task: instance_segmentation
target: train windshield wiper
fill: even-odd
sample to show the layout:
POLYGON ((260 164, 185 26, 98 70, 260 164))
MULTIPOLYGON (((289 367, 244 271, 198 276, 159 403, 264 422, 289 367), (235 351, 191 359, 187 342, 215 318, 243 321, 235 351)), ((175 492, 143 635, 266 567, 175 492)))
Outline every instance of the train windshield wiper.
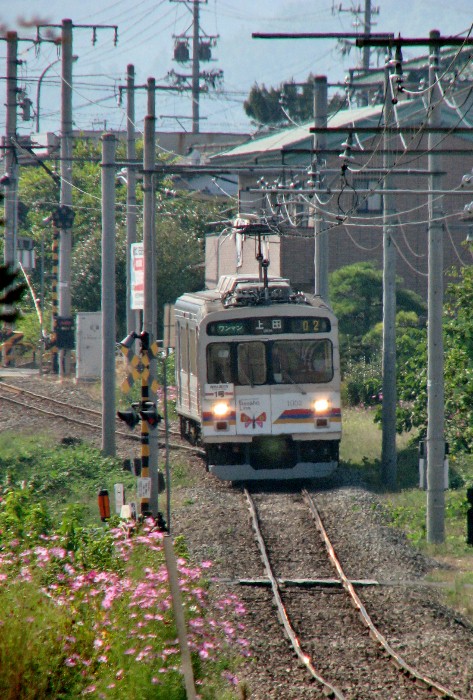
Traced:
POLYGON ((307 392, 296 382, 288 371, 289 370, 284 369, 283 372, 283 378, 286 377, 290 380, 290 382, 298 388, 303 395, 306 395, 307 392))

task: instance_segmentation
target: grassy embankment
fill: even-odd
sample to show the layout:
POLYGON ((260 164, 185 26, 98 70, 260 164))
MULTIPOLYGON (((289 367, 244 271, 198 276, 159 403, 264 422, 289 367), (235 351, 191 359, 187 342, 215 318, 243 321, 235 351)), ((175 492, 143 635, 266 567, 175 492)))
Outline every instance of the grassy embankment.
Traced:
POLYGON ((360 471, 369 487, 378 494, 385 504, 392 519, 392 525, 403 529, 414 545, 450 567, 437 572, 431 579, 444 583, 447 602, 473 620, 473 547, 466 544, 466 515, 469 505, 466 500, 466 489, 473 486, 473 456, 450 457, 450 488, 445 495, 445 524, 446 534, 445 543, 441 545, 431 545, 426 542, 426 492, 418 489, 418 458, 416 445, 410 445, 408 436, 398 436, 398 491, 389 493, 380 483, 381 430, 372 420, 372 412, 345 408, 341 460, 360 471))

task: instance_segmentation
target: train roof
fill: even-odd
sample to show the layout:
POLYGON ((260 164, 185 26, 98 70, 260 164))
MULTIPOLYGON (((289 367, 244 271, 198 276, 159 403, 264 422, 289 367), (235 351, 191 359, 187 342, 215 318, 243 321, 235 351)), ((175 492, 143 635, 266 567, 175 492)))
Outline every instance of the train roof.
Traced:
POLYGON ((322 308, 332 314, 331 307, 319 296, 308 296, 301 292, 293 291, 289 279, 280 277, 268 277, 266 289, 263 282, 258 275, 252 275, 225 275, 220 278, 216 288, 192 293, 186 293, 177 299, 175 306, 176 310, 186 311, 200 315, 227 309, 247 307, 268 306, 278 305, 282 303, 292 305, 296 304, 322 308))

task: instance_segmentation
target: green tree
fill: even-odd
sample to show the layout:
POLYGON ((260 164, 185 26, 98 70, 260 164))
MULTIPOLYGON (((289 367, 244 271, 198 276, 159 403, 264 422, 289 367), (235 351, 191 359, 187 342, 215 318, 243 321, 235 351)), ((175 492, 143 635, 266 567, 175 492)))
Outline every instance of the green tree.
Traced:
MULTIPOLYGON (((370 338, 369 334, 382 320, 382 303, 383 273, 371 262, 362 262, 346 266, 330 274, 330 293, 333 309, 338 319, 341 339, 342 356, 356 360, 362 357, 369 361, 371 353, 370 346, 365 341, 370 338)), ((415 293, 402 286, 402 280, 398 277, 397 282, 396 301, 397 309, 401 311, 414 312, 418 317, 425 313, 425 305, 422 299, 415 293)))
MULTIPOLYGON (((444 311, 444 377, 445 399, 445 433, 452 452, 473 452, 473 268, 462 268, 460 280, 450 284, 447 289, 444 311)), ((427 427, 427 340, 425 332, 422 341, 418 343, 416 350, 399 368, 398 392, 400 403, 398 414, 398 426, 400 430, 408 430, 414 427, 418 428, 420 437, 425 436, 427 427)))
MULTIPOLYGON (((299 123, 307 121, 313 118, 313 113, 314 94, 313 90, 314 76, 310 73, 303 83, 297 84, 293 79, 276 87, 267 88, 264 84, 260 86, 256 82, 252 87, 247 99, 244 103, 244 109, 247 115, 258 125, 281 127, 289 125, 292 121, 299 123)), ((329 113, 338 110, 346 99, 337 93, 331 100, 328 109, 329 113)))

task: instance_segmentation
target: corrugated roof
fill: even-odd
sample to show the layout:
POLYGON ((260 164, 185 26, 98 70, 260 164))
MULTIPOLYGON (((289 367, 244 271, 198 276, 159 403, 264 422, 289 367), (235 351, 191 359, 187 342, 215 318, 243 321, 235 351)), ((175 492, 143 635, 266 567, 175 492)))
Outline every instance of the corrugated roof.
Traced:
MULTIPOLYGON (((311 120, 299 126, 281 130, 275 133, 248 141, 238 146, 211 157, 211 162, 221 164, 237 163, 246 165, 257 164, 267 164, 275 161, 275 155, 280 163, 283 158, 286 165, 294 164, 297 160, 297 150, 312 149, 313 134, 309 131, 315 123, 311 120)), ((361 127, 376 126, 381 125, 383 105, 377 105, 341 110, 328 118, 328 127, 338 128, 351 125, 361 127)), ((420 124, 425 118, 426 110, 424 102, 419 98, 399 101, 396 108, 397 116, 400 125, 409 126, 420 124)), ((442 109, 442 126, 450 126, 454 132, 455 126, 470 126, 463 122, 457 111, 445 104, 442 109)), ((334 133, 326 135, 326 147, 329 149, 338 147, 344 139, 343 133, 334 133)), ((360 141, 366 140, 374 136, 366 133, 360 136, 360 141)), ((473 139, 468 134, 461 134, 461 138, 468 140, 473 139)))
MULTIPOLYGON (((314 121, 310 120, 299 126, 285 129, 269 135, 253 139, 227 151, 219 153, 211 158, 212 162, 216 162, 220 159, 244 158, 246 156, 264 157, 264 155, 300 147, 308 142, 312 142, 313 136, 310 132, 310 128, 314 126, 314 121)), ((383 105, 376 105, 340 111, 328 118, 328 127, 341 127, 352 124, 365 125, 377 125, 383 110, 383 105)), ((401 111, 406 103, 400 103, 401 111)), ((335 139, 340 142, 340 135, 335 139)))

